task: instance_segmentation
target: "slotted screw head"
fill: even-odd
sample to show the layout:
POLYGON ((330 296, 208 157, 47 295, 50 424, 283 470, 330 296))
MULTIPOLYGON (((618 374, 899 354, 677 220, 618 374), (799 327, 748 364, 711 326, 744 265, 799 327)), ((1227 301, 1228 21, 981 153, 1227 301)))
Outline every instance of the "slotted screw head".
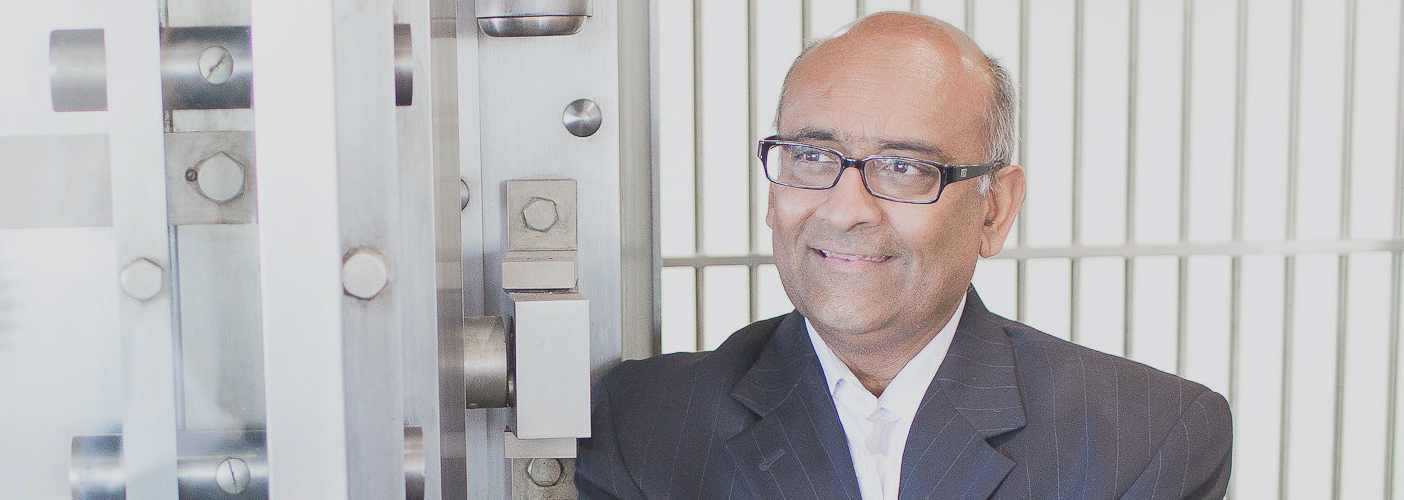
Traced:
POLYGON ((247 463, 241 459, 235 458, 228 458, 217 467, 215 480, 217 485, 222 492, 229 495, 238 495, 247 489, 251 481, 251 474, 247 463))
POLYGON ((234 60, 232 54, 223 46, 215 45, 205 49, 201 54, 198 61, 201 76, 208 82, 215 85, 220 85, 228 81, 232 77, 234 60))

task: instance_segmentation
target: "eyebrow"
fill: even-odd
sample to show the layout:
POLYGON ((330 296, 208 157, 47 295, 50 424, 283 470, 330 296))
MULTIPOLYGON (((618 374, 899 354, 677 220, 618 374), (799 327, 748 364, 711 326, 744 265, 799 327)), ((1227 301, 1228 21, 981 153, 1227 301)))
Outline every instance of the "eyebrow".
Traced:
MULTIPOLYGON (((939 147, 931 143, 914 140, 896 140, 885 139, 877 141, 881 150, 890 150, 907 151, 922 154, 940 163, 949 163, 953 158, 939 147)), ((837 134, 833 131, 828 129, 802 128, 792 136, 783 139, 793 141, 802 141, 807 140, 820 141, 841 142, 837 134)))

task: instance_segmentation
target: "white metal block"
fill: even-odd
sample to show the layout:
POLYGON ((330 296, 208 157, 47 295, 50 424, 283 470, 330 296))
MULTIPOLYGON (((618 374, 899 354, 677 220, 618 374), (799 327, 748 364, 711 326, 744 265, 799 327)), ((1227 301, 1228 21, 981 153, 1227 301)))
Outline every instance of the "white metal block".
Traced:
POLYGON ((509 293, 514 310, 516 403, 513 429, 519 439, 577 438, 590 436, 589 301, 578 293, 509 293))
POLYGON ((513 251, 507 253, 502 262, 502 287, 507 290, 562 290, 576 288, 576 251, 513 251))
POLYGON ((505 432, 504 437, 504 458, 511 459, 556 458, 575 458, 577 453, 577 440, 573 438, 533 439, 518 439, 512 432, 505 432))

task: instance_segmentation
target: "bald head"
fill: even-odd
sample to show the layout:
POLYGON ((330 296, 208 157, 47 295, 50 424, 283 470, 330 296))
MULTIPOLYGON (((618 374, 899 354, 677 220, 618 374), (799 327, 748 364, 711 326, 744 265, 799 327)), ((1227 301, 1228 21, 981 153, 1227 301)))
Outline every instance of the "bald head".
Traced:
POLYGON ((870 80, 867 91, 875 93, 893 92, 898 85, 914 87, 906 90, 928 91, 939 98, 937 108, 929 110, 930 118, 957 127, 979 129, 980 142, 978 158, 960 158, 961 162, 984 163, 989 162, 1008 163, 1014 147, 1014 88, 1003 68, 988 56, 961 30, 943 21, 917 14, 898 12, 884 12, 865 17, 841 30, 833 37, 807 48, 793 64, 784 81, 776 122, 778 128, 785 119, 786 105, 799 93, 811 95, 835 89, 836 74, 862 70, 860 77, 870 80))

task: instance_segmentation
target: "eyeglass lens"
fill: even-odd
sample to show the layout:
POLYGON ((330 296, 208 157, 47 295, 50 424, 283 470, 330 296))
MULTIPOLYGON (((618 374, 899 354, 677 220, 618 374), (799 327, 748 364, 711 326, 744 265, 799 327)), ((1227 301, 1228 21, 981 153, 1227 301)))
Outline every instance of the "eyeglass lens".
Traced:
MULTIPOLYGON (((868 159, 861 170, 868 189, 876 195, 903 201, 927 202, 936 198, 941 188, 942 172, 933 165, 907 158, 882 156, 868 159)), ((835 184, 841 174, 843 162, 840 156, 831 151, 809 146, 790 144, 777 144, 768 149, 764 160, 768 177, 775 182, 789 186, 821 189, 830 187, 835 184)))

